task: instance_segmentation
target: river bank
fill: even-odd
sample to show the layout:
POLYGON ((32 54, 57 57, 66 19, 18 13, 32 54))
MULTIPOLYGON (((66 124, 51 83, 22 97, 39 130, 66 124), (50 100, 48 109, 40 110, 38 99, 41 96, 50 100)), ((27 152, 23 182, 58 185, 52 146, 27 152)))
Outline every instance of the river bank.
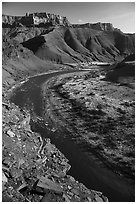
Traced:
POLYGON ((92 71, 90 75, 84 74, 80 75, 76 74, 69 74, 57 77, 45 85, 43 85, 43 95, 46 96, 45 104, 45 117, 49 116, 53 123, 57 128, 61 128, 65 126, 72 134, 75 133, 77 137, 81 138, 87 142, 98 154, 107 160, 108 165, 112 166, 113 170, 117 172, 128 176, 134 178, 134 111, 134 90, 127 87, 121 87, 118 85, 108 82, 100 80, 100 76, 96 73, 96 78, 94 77, 92 71), (48 100, 46 99, 48 94, 48 100), (47 91, 49 88, 50 92, 47 91))
MULTIPOLYGON (((80 140, 80 137, 77 137, 73 134, 68 134, 68 132, 63 131, 63 127, 60 132, 56 128, 52 126, 53 120, 46 122, 46 119, 42 120, 43 116, 45 100, 43 102, 42 85, 46 80, 49 84, 52 80, 51 77, 56 77, 59 75, 54 73, 54 74, 45 75, 32 78, 27 82, 17 89, 13 96, 12 99, 18 106, 26 108, 26 104, 31 113, 31 117, 31 118, 35 119, 31 122, 31 128, 33 132, 39 132, 42 136, 42 138, 50 138, 53 144, 55 144, 61 151, 69 160, 71 167, 68 174, 72 176, 81 183, 83 183, 90 189, 95 189, 103 192, 103 194, 108 196, 111 201, 134 201, 134 184, 128 180, 125 179, 120 176, 115 174, 107 168, 103 167, 101 160, 94 157, 89 157, 91 149, 87 145, 82 139, 78 145, 74 142, 80 140), (37 114, 32 114, 34 112, 37 114), (33 111, 32 113, 31 108, 33 111)), ((52 89, 48 89, 49 93, 47 96, 47 100, 52 95, 54 91, 52 87, 52 89)), ((50 105, 53 105, 52 101, 50 101, 50 105)), ((52 112, 52 108, 47 110, 52 112)), ((57 112, 59 109, 57 107, 57 112)), ((60 126, 58 124, 57 128, 60 126)), ((68 76, 68 73, 65 75, 68 76)))
MULTIPOLYGON (((71 167, 68 160, 55 146, 56 145, 51 144, 50 139, 46 138, 42 138, 41 135, 31 130, 31 121, 34 119, 30 113, 30 110, 20 108, 14 104, 9 101, 5 98, 2 108, 3 116, 3 158, 2 162, 3 172, 2 177, 3 185, 2 194, 4 202, 49 202, 53 201, 55 202, 60 201, 70 202, 68 201, 79 202, 84 201, 91 202, 108 201, 106 197, 100 192, 94 190, 90 190, 80 183, 67 173, 71 167)), ((35 119, 38 123, 39 118, 36 115, 35 119)), ((23 87, 26 83, 22 83, 23 87)))
POLYGON ((69 74, 57 77, 43 85, 43 96, 46 96, 43 101, 43 105, 45 108, 45 113, 44 117, 53 124, 55 131, 60 131, 63 129, 67 129, 74 141, 79 145, 83 143, 88 148, 87 152, 91 152, 99 158, 108 167, 122 178, 127 178, 130 188, 127 187, 127 192, 131 191, 132 197, 134 197, 134 89, 127 87, 120 86, 120 84, 115 84, 101 80, 104 78, 98 73, 92 72, 88 75, 83 74, 82 76, 73 74, 69 74))

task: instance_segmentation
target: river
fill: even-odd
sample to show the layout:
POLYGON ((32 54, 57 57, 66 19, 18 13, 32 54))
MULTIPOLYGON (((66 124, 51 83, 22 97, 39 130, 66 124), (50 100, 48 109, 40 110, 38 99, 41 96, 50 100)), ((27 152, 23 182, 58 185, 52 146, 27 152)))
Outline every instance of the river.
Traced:
MULTIPOLYGON (((50 138, 52 143, 55 144, 58 149, 68 158, 71 168, 68 174, 72 175, 75 179, 87 186, 90 190, 91 189, 103 192, 104 195, 108 197, 109 201, 114 202, 127 202, 134 201, 134 183, 132 180, 124 178, 119 175, 117 175, 109 169, 94 155, 91 152, 85 144, 75 144, 75 138, 71 135, 66 134, 66 132, 55 132, 51 131, 45 126, 40 126, 39 124, 35 124, 35 131, 39 132, 43 136, 41 137, 46 137, 50 138)), ((29 110, 33 105, 33 110, 37 116, 42 116, 42 99, 41 88, 44 82, 52 77, 62 74, 66 73, 75 72, 73 71, 61 71, 59 72, 51 73, 33 77, 31 78, 25 83, 18 87, 14 90, 10 100, 20 107, 22 108, 27 107, 29 110)))

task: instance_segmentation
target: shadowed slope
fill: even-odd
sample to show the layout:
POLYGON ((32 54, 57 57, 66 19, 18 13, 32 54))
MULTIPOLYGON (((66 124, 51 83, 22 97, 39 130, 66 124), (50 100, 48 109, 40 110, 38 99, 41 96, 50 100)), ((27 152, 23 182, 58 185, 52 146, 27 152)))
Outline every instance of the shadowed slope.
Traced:
POLYGON ((34 72, 42 72, 43 70, 47 70, 47 66, 49 67, 52 65, 46 65, 49 63, 67 64, 83 62, 101 61, 104 62, 119 62, 124 60, 128 56, 134 55, 135 51, 135 34, 123 34, 120 30, 113 28, 113 26, 109 24, 102 24, 98 23, 94 25, 90 24, 80 25, 61 26, 45 24, 33 25, 26 26, 20 22, 16 22, 16 18, 4 18, 5 22, 2 32, 3 36, 3 59, 3 82, 6 79, 7 84, 11 82, 16 78, 20 78, 34 72))
MULTIPOLYGON (((129 54, 134 53, 134 40, 133 36, 117 31, 100 31, 94 30, 90 28, 69 28, 59 27, 61 28, 56 28, 52 31, 47 34, 42 35, 42 36, 36 39, 40 41, 35 43, 41 45, 37 47, 37 49, 33 52, 42 59, 60 62, 67 62, 90 61, 94 61, 94 60, 111 62, 116 61, 120 61, 129 54), (42 37, 43 36, 45 40, 41 41, 42 37)), ((28 47, 28 42, 24 42, 23 45, 29 49, 33 50, 28 47)))

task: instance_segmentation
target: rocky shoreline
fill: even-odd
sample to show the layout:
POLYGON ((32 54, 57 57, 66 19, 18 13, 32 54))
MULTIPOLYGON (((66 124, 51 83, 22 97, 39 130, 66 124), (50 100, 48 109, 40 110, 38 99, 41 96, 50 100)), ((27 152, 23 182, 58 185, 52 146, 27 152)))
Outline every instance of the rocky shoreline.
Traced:
POLYGON ((30 122, 32 119, 30 113, 26 110, 22 110, 14 104, 10 103, 8 99, 4 98, 2 106, 3 119, 2 122, 3 131, 2 140, 3 140, 2 149, 3 154, 2 161, 2 198, 3 202, 48 202, 52 201, 57 202, 57 201, 62 202, 62 201, 69 202, 80 202, 84 201, 89 202, 105 202, 109 200, 100 192, 88 189, 81 183, 77 182, 71 175, 70 177, 67 173, 70 168, 69 162, 61 152, 52 144, 48 138, 43 139, 39 134, 31 130, 30 122))
POLYGON ((92 73, 91 70, 91 74, 82 76, 78 75, 66 75, 54 78, 48 82, 43 85, 43 95, 45 98, 43 103, 45 107, 45 117, 49 118, 57 129, 62 129, 64 126, 72 135, 75 129, 75 134, 78 134, 76 138, 81 141, 85 141, 99 158, 103 159, 104 163, 116 173, 122 176, 125 176, 134 180, 134 90, 132 89, 130 90, 123 88, 118 85, 110 84, 107 82, 100 81, 100 73, 92 73), (114 96, 112 92, 116 92, 114 91, 118 90, 120 99, 117 98, 116 93, 114 96), (124 138, 123 140, 119 139, 122 133, 124 138), (110 138, 112 139, 107 144, 107 140, 110 138), (105 87, 109 87, 109 92, 105 87), (111 127, 111 135, 109 131, 111 127), (98 131, 103 131, 98 134, 98 131), (124 133, 124 126, 126 131, 124 133), (99 93, 95 94, 95 91, 99 93))

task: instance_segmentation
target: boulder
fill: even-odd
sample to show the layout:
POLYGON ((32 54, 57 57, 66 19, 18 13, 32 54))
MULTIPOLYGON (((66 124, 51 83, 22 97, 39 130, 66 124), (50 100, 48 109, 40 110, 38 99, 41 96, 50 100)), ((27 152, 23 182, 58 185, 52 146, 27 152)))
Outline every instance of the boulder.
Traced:
POLYGON ((62 193, 60 194, 62 194, 63 190, 60 185, 55 182, 51 180, 46 177, 41 176, 40 178, 39 176, 39 182, 38 180, 37 186, 44 189, 44 190, 48 190, 53 191, 58 194, 62 193))
POLYGON ((8 130, 7 133, 10 137, 14 137, 16 135, 10 130, 8 130))

